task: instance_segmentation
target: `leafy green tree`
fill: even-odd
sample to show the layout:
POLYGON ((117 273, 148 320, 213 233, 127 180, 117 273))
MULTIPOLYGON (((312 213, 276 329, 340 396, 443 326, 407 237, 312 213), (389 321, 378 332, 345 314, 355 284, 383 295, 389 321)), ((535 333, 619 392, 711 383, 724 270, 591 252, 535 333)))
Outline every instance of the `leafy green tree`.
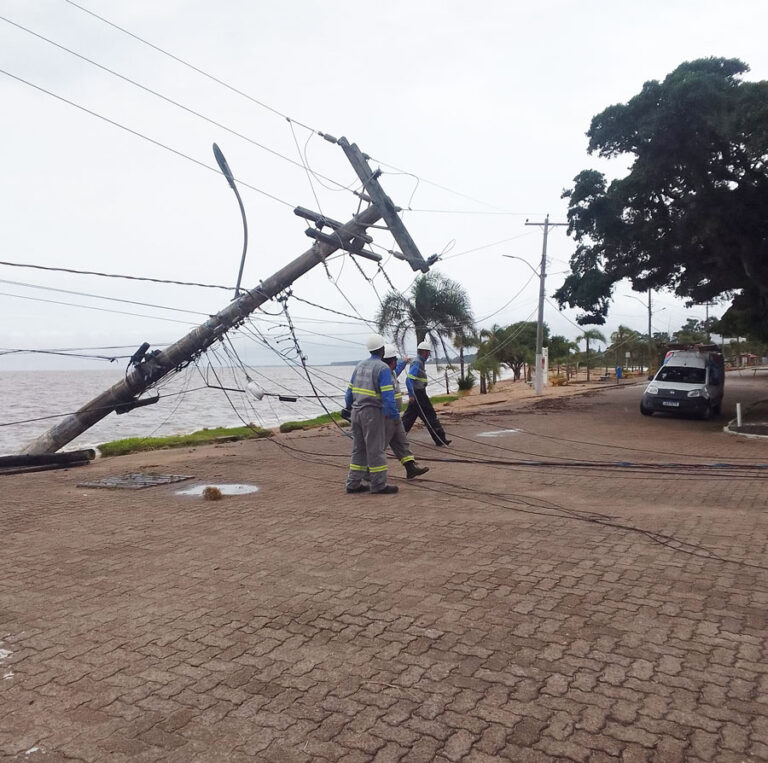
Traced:
POLYGON ((415 280, 407 296, 397 291, 390 291, 385 297, 377 314, 376 321, 380 332, 390 335, 399 346, 403 347, 407 334, 411 331, 415 332, 417 344, 428 337, 436 348, 439 342, 447 356, 446 340, 460 332, 472 333, 474 325, 469 298, 463 286, 435 271, 431 271, 415 280))
POLYGON ((566 365, 566 374, 567 372, 567 367, 570 357, 571 350, 578 349, 578 345, 565 337, 560 335, 552 335, 549 339, 546 345, 548 349, 549 359, 550 366, 555 364, 558 368, 559 375, 559 366, 562 364, 566 365))
MULTIPOLYGON (((511 369, 515 380, 521 379, 524 366, 532 364, 535 360, 537 323, 529 321, 522 321, 510 325, 503 329, 501 336, 501 342, 498 352, 498 358, 501 363, 511 369)), ((545 341, 548 337, 548 328, 544 325, 544 333, 545 341)))
POLYGON ((683 327, 674 333, 674 342, 690 344, 699 343, 703 343, 707 341, 707 326, 705 322, 694 318, 688 318, 683 327))
POLYGON ((611 106, 593 118, 589 131, 589 152, 604 158, 632 159, 628 174, 609 183, 600 171, 583 170, 563 196, 569 199, 569 232, 578 244, 571 260, 571 272, 555 295, 561 306, 566 304, 586 311, 576 319, 582 324, 604 324, 614 284, 627 277, 637 292, 665 287, 694 302, 703 303, 735 296, 726 316, 754 334, 768 338, 768 184, 768 82, 745 82, 741 78, 749 68, 737 59, 711 58, 682 63, 661 82, 651 79, 628 103, 611 106))
POLYGON ((586 352, 587 382, 590 380, 590 370, 591 366, 590 361, 590 341, 600 341, 604 343, 607 341, 604 335, 597 329, 587 329, 581 335, 576 338, 577 343, 582 340, 585 340, 586 352))

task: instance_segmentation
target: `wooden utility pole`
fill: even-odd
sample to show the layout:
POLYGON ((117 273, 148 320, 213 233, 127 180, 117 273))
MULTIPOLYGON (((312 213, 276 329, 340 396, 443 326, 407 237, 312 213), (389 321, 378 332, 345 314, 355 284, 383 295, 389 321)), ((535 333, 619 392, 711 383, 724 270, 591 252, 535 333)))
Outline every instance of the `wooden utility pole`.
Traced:
POLYGON ((382 212, 378 205, 372 205, 338 228, 328 240, 318 240, 304 253, 261 283, 259 287, 246 292, 225 308, 163 351, 142 355, 126 374, 124 379, 117 383, 27 445, 21 453, 28 454, 54 453, 113 411, 118 410, 127 411, 136 406, 138 396, 150 388, 168 374, 183 367, 224 336, 226 332, 242 323, 246 317, 267 301, 286 289, 296 280, 339 249, 354 249, 358 247, 356 241, 365 234, 366 228, 382 218, 382 212))

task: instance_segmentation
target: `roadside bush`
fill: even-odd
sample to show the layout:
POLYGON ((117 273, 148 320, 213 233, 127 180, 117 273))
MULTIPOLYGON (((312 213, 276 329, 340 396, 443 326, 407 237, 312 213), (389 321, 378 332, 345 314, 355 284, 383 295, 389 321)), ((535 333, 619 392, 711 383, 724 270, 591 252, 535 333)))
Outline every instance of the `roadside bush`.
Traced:
POLYGON ((253 425, 240 427, 204 429, 185 435, 174 435, 162 437, 139 437, 127 438, 106 443, 97 446, 100 453, 103 457, 125 455, 131 453, 171 448, 201 445, 220 442, 267 437, 271 436, 272 432, 253 425))
POLYGON ((335 421, 342 427, 347 427, 350 425, 348 421, 342 418, 340 413, 333 412, 329 415, 325 414, 315 418, 301 421, 290 421, 282 423, 279 427, 279 432, 284 433, 299 430, 306 430, 315 428, 329 424, 335 421))
POLYGON ((463 391, 467 391, 471 390, 474 386, 476 381, 475 376, 470 372, 472 371, 467 371, 465 375, 458 378, 458 390, 463 391))

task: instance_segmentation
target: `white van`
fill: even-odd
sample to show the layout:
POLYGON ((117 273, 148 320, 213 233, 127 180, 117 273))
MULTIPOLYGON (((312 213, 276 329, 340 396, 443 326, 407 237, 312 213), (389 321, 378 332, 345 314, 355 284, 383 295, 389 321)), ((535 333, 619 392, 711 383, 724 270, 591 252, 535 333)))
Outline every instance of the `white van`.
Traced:
POLYGON ((668 352, 663 364, 646 388, 641 399, 640 410, 643 415, 649 416, 656 412, 660 412, 697 415, 704 419, 719 415, 724 391, 724 365, 722 355, 714 349, 696 348, 698 349, 675 349, 668 352))

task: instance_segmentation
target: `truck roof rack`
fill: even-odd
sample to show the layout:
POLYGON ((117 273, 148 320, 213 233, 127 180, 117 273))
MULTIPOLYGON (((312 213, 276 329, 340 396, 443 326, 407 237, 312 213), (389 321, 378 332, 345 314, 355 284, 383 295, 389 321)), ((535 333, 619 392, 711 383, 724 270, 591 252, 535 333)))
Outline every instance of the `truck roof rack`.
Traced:
POLYGON ((718 345, 710 343, 709 344, 699 343, 668 343, 665 345, 667 350, 683 350, 703 352, 713 352, 720 353, 720 348, 718 345))

